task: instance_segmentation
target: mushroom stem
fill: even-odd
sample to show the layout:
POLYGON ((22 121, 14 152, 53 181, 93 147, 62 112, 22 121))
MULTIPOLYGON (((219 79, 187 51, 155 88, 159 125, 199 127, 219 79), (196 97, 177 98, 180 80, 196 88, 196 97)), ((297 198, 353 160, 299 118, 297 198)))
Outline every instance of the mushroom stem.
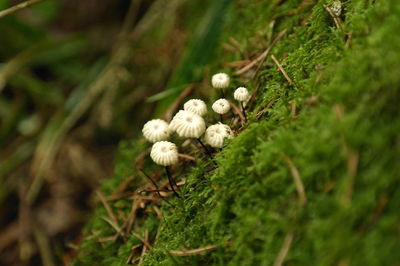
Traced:
MULTIPOLYGON (((154 191, 155 192, 156 192, 159 197, 166 202, 171 205, 171 203, 165 198, 160 194, 161 193, 159 192, 163 190, 160 190, 158 186, 156 182, 146 173, 143 169, 139 168, 139 171, 141 171, 143 175, 147 177, 156 188, 154 191)), ((151 191, 146 191, 149 192, 153 192, 151 191)))
POLYGON ((198 138, 197 140, 204 149, 205 150, 207 155, 208 155, 211 160, 213 159, 210 151, 209 150, 202 141, 198 138))
POLYGON ((221 94, 221 98, 225 98, 225 95, 224 90, 222 87, 220 90, 221 94))
POLYGON ((220 114, 220 122, 223 123, 223 116, 224 115, 220 114))
POLYGON ((246 115, 245 108, 242 101, 239 103, 241 103, 242 111, 243 115, 245 119, 246 122, 247 120, 247 116, 246 115))
POLYGON ((174 188, 174 184, 175 185, 178 187, 174 181, 171 175, 170 170, 168 166, 165 166, 166 173, 168 178, 169 182, 170 185, 172 190, 177 197, 180 198, 180 196, 176 191, 174 188))

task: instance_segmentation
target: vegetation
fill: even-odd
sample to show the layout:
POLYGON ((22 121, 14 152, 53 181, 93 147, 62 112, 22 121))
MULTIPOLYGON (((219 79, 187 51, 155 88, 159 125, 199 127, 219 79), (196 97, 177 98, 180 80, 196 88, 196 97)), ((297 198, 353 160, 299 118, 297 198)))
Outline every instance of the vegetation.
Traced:
MULTIPOLYGON (((195 163, 184 160, 173 169, 177 179, 186 181, 179 190, 183 198, 169 197, 168 203, 159 199, 152 193, 138 193, 139 188, 152 188, 138 169, 142 168, 162 183, 163 170, 152 163, 145 151, 151 146, 140 139, 121 143, 114 176, 103 183, 102 193, 110 198, 108 203, 116 217, 116 224, 109 221, 110 212, 99 202, 95 212, 85 231, 86 236, 80 246, 75 265, 89 265, 95 261, 99 265, 123 265, 128 261, 136 263, 140 260, 146 265, 279 265, 283 263, 291 265, 396 265, 400 260, 400 239, 398 206, 400 201, 399 133, 400 127, 398 101, 400 97, 400 77, 398 73, 400 58, 399 16, 400 8, 396 0, 377 1, 363 0, 344 1, 342 14, 337 18, 328 12, 331 2, 323 0, 313 1, 244 1, 236 0, 229 6, 210 6, 220 10, 216 13, 226 18, 213 59, 209 58, 201 76, 185 76, 194 80, 179 80, 179 85, 196 81, 193 86, 198 89, 190 97, 199 96, 211 103, 216 97, 216 92, 209 87, 210 74, 224 70, 233 76, 232 92, 236 86, 245 85, 256 95, 248 110, 249 121, 242 128, 239 121, 236 126, 237 136, 214 157, 218 167, 214 169, 207 157, 197 154, 195 163), (272 45, 275 38, 287 29, 282 39, 278 40, 267 57, 248 70, 236 76, 234 66, 244 67, 272 45), (189 256, 176 256, 176 251, 192 250, 207 247, 212 250, 189 256), (288 78, 277 67, 271 55, 279 61, 288 78), (133 224, 130 228, 125 226, 130 220, 133 224)), ((169 93, 158 95, 160 114, 184 88, 172 82, 169 93)), ((192 48, 198 54, 202 51, 197 45, 189 45, 177 75, 194 64, 189 64, 192 48)), ((193 148, 189 146, 181 147, 181 152, 190 153, 193 148)), ((217 119, 210 114, 209 121, 217 119)))

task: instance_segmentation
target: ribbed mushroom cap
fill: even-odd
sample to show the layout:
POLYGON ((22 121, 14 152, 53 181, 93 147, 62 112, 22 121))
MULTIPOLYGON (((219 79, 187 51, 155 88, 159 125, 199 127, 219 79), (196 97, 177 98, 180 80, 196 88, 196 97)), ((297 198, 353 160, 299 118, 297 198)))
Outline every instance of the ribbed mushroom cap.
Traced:
POLYGON ((212 108, 214 111, 215 112, 219 114, 224 114, 228 113, 230 109, 230 105, 228 101, 226 99, 222 98, 220 99, 219 99, 213 103, 212 108))
POLYGON ((229 85, 230 80, 229 76, 225 73, 219 73, 212 76, 212 86, 215 88, 224 89, 222 88, 227 88, 229 85))
POLYGON ((219 148, 223 147, 224 141, 227 137, 229 139, 233 138, 233 133, 229 126, 225 124, 219 123, 208 127, 205 133, 204 139, 206 143, 215 148, 219 148))
POLYGON ((188 111, 181 110, 175 115, 172 128, 175 129, 175 130, 180 137, 191 138, 199 138, 204 133, 205 129, 205 123, 204 119, 200 116, 188 111))
POLYGON ((179 119, 180 121, 188 111, 183 110, 179 110, 174 116, 168 126, 170 132, 172 133, 176 131, 176 127, 178 123, 179 119))
POLYGON ((239 101, 242 102, 249 100, 250 96, 249 92, 248 92, 247 88, 243 87, 240 87, 236 89, 234 93, 234 98, 239 101))
POLYGON ((202 116, 206 114, 207 112, 207 107, 204 101, 203 101, 199 99, 191 99, 184 104, 184 110, 187 111, 191 112, 200 116, 202 116))
POLYGON ((155 119, 148 121, 143 127, 142 132, 144 136, 148 141, 153 142, 153 143, 159 141, 166 140, 170 137, 170 132, 168 128, 168 123, 163 120, 159 119, 155 119))
POLYGON ((150 156, 155 163, 159 165, 165 166, 169 166, 174 164, 178 162, 178 152, 177 148, 175 144, 167 141, 161 141, 154 143, 151 150, 150 156))

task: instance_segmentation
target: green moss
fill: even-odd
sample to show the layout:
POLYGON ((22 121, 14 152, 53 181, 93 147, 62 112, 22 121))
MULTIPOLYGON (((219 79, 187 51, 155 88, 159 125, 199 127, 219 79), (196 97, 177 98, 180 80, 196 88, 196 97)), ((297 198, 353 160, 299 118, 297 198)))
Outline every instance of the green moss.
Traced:
MULTIPOLYGON (((296 85, 290 86, 269 58, 255 80, 234 78, 234 84, 244 83, 253 89, 259 87, 256 104, 252 111, 246 128, 215 157, 219 167, 213 171, 205 172, 205 162, 198 162, 185 175, 187 182, 181 191, 183 198, 172 200, 175 207, 164 204, 162 209, 165 218, 160 222, 153 216, 148 217, 142 228, 159 233, 157 241, 145 257, 144 265, 273 265, 285 239, 290 234, 294 237, 284 263, 295 265, 396 265, 399 261, 400 236, 398 207, 400 199, 399 135, 400 127, 398 101, 400 96, 398 68, 400 63, 399 8, 397 1, 377 1, 357 0, 344 2, 343 30, 336 29, 332 19, 323 7, 328 1, 318 1, 307 7, 299 7, 300 1, 256 1, 249 3, 237 0, 230 12, 222 40, 233 37, 243 44, 242 51, 248 54, 259 52, 270 43, 267 25, 275 19, 274 35, 286 28, 289 34, 272 50, 296 85), (284 158, 290 158, 299 173, 305 189, 308 204, 301 206, 289 166, 284 158), (220 245, 217 249, 202 256, 176 257, 169 255, 168 250, 192 249, 214 244, 220 245), (291 114, 291 101, 295 101, 297 111, 295 119, 291 114), (263 115, 260 121, 256 119, 261 110, 263 115), (223 246, 228 241, 232 241, 232 246, 223 246), (264 109, 273 99, 275 103, 264 109), (309 22, 300 25, 306 17, 309 22), (293 15, 287 13, 301 10, 293 15)), ((122 265, 129 255, 129 250, 136 238, 125 243, 97 244, 101 251, 93 249, 93 240, 84 240, 76 265, 83 265, 94 259, 109 265, 122 265)), ((124 147, 120 153, 126 158, 117 162, 117 174, 103 186, 109 193, 133 171, 131 162, 141 148, 124 147)), ((91 223, 87 227, 88 232, 98 230, 107 236, 104 223, 99 224, 99 217, 106 211, 99 205, 91 223)), ((238 54, 227 52, 220 48, 221 57, 210 63, 217 72, 224 62, 240 59, 238 54)))

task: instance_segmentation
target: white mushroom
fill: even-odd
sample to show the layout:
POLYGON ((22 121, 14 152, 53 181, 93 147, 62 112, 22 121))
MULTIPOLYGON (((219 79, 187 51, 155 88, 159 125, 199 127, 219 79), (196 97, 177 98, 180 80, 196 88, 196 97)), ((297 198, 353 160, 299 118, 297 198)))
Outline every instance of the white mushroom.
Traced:
POLYGON ((334 1, 329 7, 332 12, 338 17, 340 17, 340 16, 342 12, 342 5, 341 1, 334 1))
POLYGON ((208 127, 205 133, 204 139, 206 143, 215 148, 222 148, 224 143, 224 140, 233 138, 233 133, 229 126, 221 123, 219 123, 208 127))
POLYGON ((205 123, 204 119, 200 116, 188 111, 181 110, 175 116, 173 120, 175 120, 173 125, 172 128, 176 130, 177 134, 181 137, 190 138, 196 138, 196 139, 200 138, 203 134, 205 130, 205 123))
POLYGON ((207 107, 204 101, 197 99, 191 99, 184 104, 184 110, 187 111, 191 112, 200 116, 202 116, 206 114, 207 112, 207 107))
POLYGON ((172 133, 176 131, 176 128, 178 124, 178 121, 180 121, 188 111, 183 110, 179 110, 174 116, 168 126, 169 131, 172 133))
POLYGON ((249 100, 250 99, 250 95, 246 87, 240 87, 236 89, 234 93, 234 98, 240 102, 245 102, 249 100))
POLYGON ((219 73, 212 76, 212 85, 214 88, 223 89, 228 87, 229 85, 230 80, 229 76, 225 73, 219 73))
POLYGON ((159 141, 166 140, 170 137, 170 132, 168 128, 168 123, 163 120, 159 119, 155 119, 148 121, 143 127, 142 132, 145 138, 149 141, 153 143, 159 141))
POLYGON ((165 166, 169 166, 174 164, 178 162, 178 152, 177 148, 175 144, 167 141, 161 141, 154 143, 151 150, 150 156, 155 163, 159 165, 165 166))
POLYGON ((230 109, 230 105, 228 101, 226 99, 222 98, 220 99, 219 99, 213 103, 212 108, 214 111, 215 112, 221 115, 224 114, 228 113, 230 109))

